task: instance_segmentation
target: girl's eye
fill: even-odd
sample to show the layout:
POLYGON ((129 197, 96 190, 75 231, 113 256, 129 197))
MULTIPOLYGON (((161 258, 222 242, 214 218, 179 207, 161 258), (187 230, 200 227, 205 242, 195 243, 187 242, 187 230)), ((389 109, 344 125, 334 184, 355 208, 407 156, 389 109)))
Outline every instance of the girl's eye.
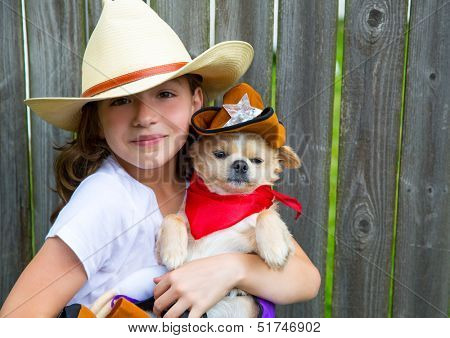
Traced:
POLYGON ((220 151, 220 150, 218 151, 214 151, 213 153, 216 158, 222 159, 228 156, 224 151, 220 151))
POLYGON ((124 102, 129 101, 129 99, 124 97, 120 98, 119 98, 112 101, 111 105, 114 106, 118 106, 124 104, 124 102))
POLYGON ((250 159, 251 162, 256 164, 260 164, 264 161, 262 159, 258 158, 254 158, 250 159))
POLYGON ((162 91, 164 92, 160 92, 159 95, 160 97, 165 98, 170 98, 176 96, 172 93, 167 91, 162 91))

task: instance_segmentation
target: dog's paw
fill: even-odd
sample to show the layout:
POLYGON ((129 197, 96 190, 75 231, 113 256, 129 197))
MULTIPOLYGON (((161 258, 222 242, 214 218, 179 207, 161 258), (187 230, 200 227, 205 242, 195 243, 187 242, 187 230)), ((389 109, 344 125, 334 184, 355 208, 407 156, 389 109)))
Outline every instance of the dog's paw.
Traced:
POLYGON ((174 252, 169 252, 163 251, 162 254, 162 264, 166 266, 169 271, 173 270, 183 265, 186 259, 187 254, 187 250, 183 250, 183 248, 179 246, 178 250, 174 250, 174 252))
POLYGON ((262 259, 267 263, 269 267, 275 270, 281 269, 286 263, 289 256, 289 250, 287 246, 283 246, 276 248, 274 247, 262 245, 258 247, 259 253, 262 259))
POLYGON ((158 240, 158 252, 161 263, 166 266, 168 270, 173 270, 183 265, 187 258, 188 238, 187 230, 183 220, 180 216, 174 215, 167 215, 164 219, 161 229, 160 236, 158 240))
POLYGON ((255 229, 256 244, 258 253, 263 260, 267 263, 270 268, 278 270, 282 268, 286 263, 291 253, 296 250, 292 241, 292 236, 289 232, 284 222, 279 217, 277 213, 272 210, 265 210, 258 215, 256 228, 255 229))

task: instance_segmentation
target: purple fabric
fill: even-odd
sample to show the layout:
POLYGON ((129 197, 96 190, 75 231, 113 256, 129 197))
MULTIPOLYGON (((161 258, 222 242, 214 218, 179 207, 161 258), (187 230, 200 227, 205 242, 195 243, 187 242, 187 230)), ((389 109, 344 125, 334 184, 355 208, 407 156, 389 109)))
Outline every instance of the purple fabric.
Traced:
POLYGON ((276 313, 275 308, 275 304, 272 302, 268 300, 255 296, 256 299, 259 304, 261 305, 262 309, 262 313, 261 318, 276 318, 275 315, 276 313))
POLYGON ((111 302, 111 308, 115 307, 114 306, 115 300, 116 300, 121 297, 122 297, 133 303, 136 303, 140 301, 133 298, 129 297, 125 295, 117 295, 115 296, 114 296, 111 302))

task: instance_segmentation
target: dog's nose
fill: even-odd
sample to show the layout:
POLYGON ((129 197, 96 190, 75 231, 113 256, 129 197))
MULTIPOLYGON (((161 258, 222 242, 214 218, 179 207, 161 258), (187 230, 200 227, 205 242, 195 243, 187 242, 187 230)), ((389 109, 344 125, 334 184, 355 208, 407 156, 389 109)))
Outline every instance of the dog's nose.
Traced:
POLYGON ((246 173, 248 169, 248 167, 247 163, 243 160, 237 160, 232 163, 232 169, 237 173, 246 173))

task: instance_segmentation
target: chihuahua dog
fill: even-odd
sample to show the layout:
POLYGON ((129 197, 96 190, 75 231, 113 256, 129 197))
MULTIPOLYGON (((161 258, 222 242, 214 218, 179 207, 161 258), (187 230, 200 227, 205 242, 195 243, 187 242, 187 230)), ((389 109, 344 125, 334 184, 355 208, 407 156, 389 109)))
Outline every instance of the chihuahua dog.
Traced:
MULTIPOLYGON (((278 204, 274 201, 270 207, 246 217, 230 227, 210 233, 196 240, 192 235, 188 217, 184 211, 166 216, 159 229, 156 247, 159 263, 164 265, 170 270, 176 269, 185 263, 197 259, 224 253, 236 252, 257 254, 273 269, 279 269, 283 267, 291 254, 295 251, 294 240, 292 235, 278 213, 278 204)), ((290 147, 285 145, 277 149, 270 146, 258 133, 224 133, 203 137, 191 146, 188 154, 192 161, 194 170, 211 192, 221 195, 238 194, 249 194, 259 187, 265 185, 273 186, 284 168, 298 168, 301 164, 300 159, 290 147)), ((247 317, 257 317, 258 307, 253 297, 242 290, 232 289, 224 298, 206 312, 209 318, 247 317)))

